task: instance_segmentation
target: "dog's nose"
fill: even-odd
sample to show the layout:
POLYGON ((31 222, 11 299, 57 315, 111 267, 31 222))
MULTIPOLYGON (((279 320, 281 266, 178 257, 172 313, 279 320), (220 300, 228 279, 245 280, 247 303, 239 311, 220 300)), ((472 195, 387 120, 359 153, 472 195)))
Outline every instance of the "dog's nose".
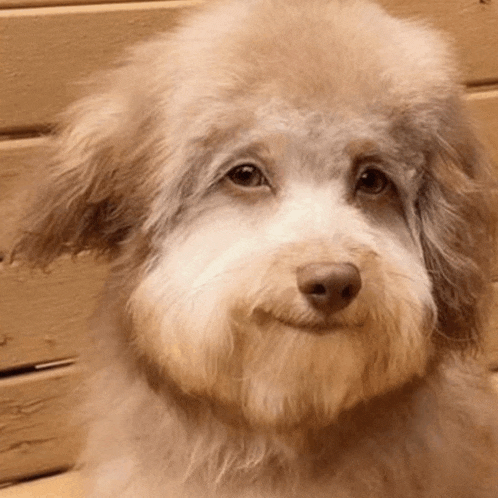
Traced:
POLYGON ((299 290, 313 307, 323 313, 330 314, 338 311, 347 307, 356 296, 361 288, 361 276, 359 270, 355 265, 348 263, 311 263, 297 269, 297 284, 299 290))

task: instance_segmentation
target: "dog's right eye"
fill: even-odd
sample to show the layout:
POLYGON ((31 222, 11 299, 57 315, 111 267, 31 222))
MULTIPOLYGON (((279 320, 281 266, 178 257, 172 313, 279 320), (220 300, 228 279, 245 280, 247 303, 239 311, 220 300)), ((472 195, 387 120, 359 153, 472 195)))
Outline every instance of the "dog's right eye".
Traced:
POLYGON ((247 188, 254 188, 264 186, 268 186, 269 184, 265 176, 257 166, 249 163, 244 163, 233 168, 225 175, 233 184, 247 188))

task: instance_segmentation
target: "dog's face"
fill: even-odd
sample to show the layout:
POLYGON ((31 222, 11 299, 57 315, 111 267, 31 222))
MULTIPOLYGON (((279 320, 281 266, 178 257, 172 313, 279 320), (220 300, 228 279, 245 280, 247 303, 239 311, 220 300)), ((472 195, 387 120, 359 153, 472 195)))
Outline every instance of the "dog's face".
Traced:
POLYGON ((32 233, 20 241, 19 250, 44 263, 67 249, 98 248, 119 255, 114 280, 126 282, 130 340, 138 354, 184 393, 209 398, 214 405, 256 425, 275 428, 326 425, 335 419, 340 411, 395 388, 424 373, 432 354, 460 341, 471 343, 478 329, 478 302, 482 292, 491 217, 477 182, 482 166, 461 110, 443 44, 426 29, 393 20, 377 8, 361 2, 309 1, 228 2, 198 15, 173 37, 161 38, 137 49, 128 65, 112 73, 111 82, 102 93, 75 106, 57 142, 53 177, 30 220, 32 233), (438 333, 447 337, 444 347, 433 339, 438 333))
POLYGON ((160 256, 132 294, 130 305, 134 319, 133 328, 138 345, 186 391, 209 396, 231 407, 236 406, 250 421, 265 424, 300 424, 304 419, 330 421, 339 410, 398 385, 423 372, 430 351, 429 340, 436 314, 413 211, 420 157, 393 156, 396 145, 376 118, 356 116, 325 120, 277 106, 254 110, 251 126, 228 136, 226 143, 218 143, 209 161, 196 172, 196 202, 186 207, 180 223, 161 241, 160 256))

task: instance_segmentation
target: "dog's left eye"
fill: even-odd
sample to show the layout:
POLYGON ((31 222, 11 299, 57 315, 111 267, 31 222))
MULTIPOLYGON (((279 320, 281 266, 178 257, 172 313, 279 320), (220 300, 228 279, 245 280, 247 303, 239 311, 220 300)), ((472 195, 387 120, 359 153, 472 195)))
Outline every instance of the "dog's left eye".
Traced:
POLYGON ((252 188, 269 185, 265 176, 258 167, 249 163, 236 166, 229 171, 226 176, 231 182, 239 186, 248 188, 252 188))
POLYGON ((381 171, 375 168, 366 168, 363 172, 359 177, 356 184, 356 191, 360 191, 372 195, 377 195, 383 192, 390 185, 390 181, 385 174, 381 171))

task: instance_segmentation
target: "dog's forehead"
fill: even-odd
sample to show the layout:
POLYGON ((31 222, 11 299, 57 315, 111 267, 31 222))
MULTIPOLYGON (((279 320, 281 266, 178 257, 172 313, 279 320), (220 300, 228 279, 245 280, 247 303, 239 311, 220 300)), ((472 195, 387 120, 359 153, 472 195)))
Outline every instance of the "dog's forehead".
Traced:
MULTIPOLYGON (((372 151, 376 147, 374 142, 385 140, 389 137, 391 125, 382 115, 371 113, 358 113, 344 106, 336 106, 331 108, 318 110, 305 107, 294 107, 283 100, 271 99, 268 103, 256 107, 254 111, 254 127, 260 133, 269 136, 285 136, 318 148, 325 147, 325 148, 352 143, 368 142, 372 151)), ((348 149, 354 151, 353 147, 348 149)))
POLYGON ((355 161, 373 158, 400 165, 398 174, 402 174, 409 180, 414 173, 424 163, 424 155, 422 151, 411 148, 396 139, 391 121, 381 114, 371 113, 358 113, 345 107, 322 110, 295 108, 284 102, 274 99, 266 104, 256 108, 254 112, 254 118, 245 138, 248 144, 257 144, 273 160, 286 162, 287 170, 311 171, 321 179, 338 177, 346 172, 355 161))
POLYGON ((328 176, 337 177, 344 168, 344 160, 350 153, 354 154, 369 149, 373 154, 378 148, 374 134, 366 121, 354 116, 328 116, 323 113, 308 109, 297 109, 274 101, 255 110, 254 126, 248 134, 248 140, 263 144, 267 154, 277 161, 287 161, 288 170, 296 170, 296 166, 302 172, 310 169, 316 173, 327 169, 328 176))

